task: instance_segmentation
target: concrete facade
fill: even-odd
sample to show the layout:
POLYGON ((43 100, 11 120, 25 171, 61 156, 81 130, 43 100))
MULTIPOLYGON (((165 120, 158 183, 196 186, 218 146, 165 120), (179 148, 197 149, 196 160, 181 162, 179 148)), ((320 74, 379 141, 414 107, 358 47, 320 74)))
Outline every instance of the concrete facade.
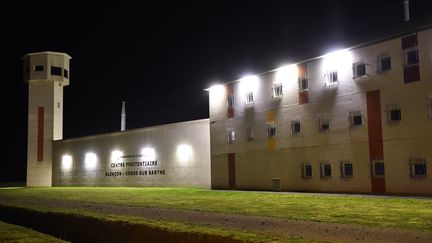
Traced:
POLYGON ((432 179, 430 173, 432 134, 432 29, 424 30, 329 54, 255 76, 251 76, 231 83, 210 88, 210 98, 211 168, 212 188, 229 189, 337 192, 406 194, 432 194, 432 179), (277 95, 282 84, 282 94, 277 95), (302 82, 309 82, 306 88, 302 82))
POLYGON ((64 53, 50 52, 41 52, 39 53, 32 53, 23 57, 24 67, 23 77, 29 88, 28 113, 28 143, 27 176, 27 186, 32 187, 47 186, 51 186, 52 160, 52 141, 62 139, 63 129, 63 86, 69 85, 69 61, 71 57, 64 53))
POLYGON ((53 146, 53 186, 176 186, 210 188, 210 144, 209 119, 191 121, 171 124, 86 137, 56 141, 53 146))

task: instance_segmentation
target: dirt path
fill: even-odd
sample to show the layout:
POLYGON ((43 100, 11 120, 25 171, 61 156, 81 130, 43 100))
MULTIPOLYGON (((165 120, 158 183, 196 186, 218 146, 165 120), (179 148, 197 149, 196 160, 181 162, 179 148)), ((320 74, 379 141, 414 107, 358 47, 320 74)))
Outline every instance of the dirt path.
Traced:
POLYGON ((1 197, 0 203, 7 205, 21 206, 32 205, 37 205, 49 208, 81 209, 87 211, 102 213, 122 215, 130 215, 153 219, 161 219, 195 224, 217 226, 232 229, 239 229, 254 232, 261 232, 284 235, 294 235, 301 236, 307 239, 330 241, 355 242, 432 242, 432 233, 424 233, 405 230, 383 229, 353 225, 297 220, 290 220, 271 217, 249 216, 234 214, 229 214, 186 210, 136 207, 119 205, 99 204, 84 202, 75 202, 63 200, 53 200, 29 198, 23 198, 1 197))

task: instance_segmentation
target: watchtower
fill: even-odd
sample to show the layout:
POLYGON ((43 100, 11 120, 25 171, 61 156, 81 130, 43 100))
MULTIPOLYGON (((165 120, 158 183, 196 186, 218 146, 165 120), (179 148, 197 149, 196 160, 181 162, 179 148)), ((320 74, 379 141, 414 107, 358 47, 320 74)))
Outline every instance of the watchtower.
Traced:
POLYGON ((24 66, 23 75, 24 82, 28 84, 29 89, 28 110, 28 139, 27 162, 27 187, 49 187, 52 183, 52 141, 57 140, 61 140, 63 135, 63 86, 69 85, 70 74, 69 67, 70 56, 64 53, 54 52, 40 52, 36 53, 29 53, 22 58, 24 66))

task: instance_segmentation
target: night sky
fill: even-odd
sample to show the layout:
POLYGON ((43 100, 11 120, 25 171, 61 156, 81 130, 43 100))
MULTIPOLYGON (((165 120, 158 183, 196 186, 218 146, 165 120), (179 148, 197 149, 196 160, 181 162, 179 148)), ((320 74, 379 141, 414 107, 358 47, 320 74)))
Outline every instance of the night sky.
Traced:
MULTIPOLYGON (((2 146, 0 181, 24 181, 26 173, 27 105, 27 87, 22 81, 22 71, 21 57, 30 52, 49 51, 67 52, 72 57, 70 71, 70 86, 64 87, 64 139, 120 130, 121 101, 127 101, 127 129, 208 117, 208 93, 202 90, 213 84, 233 81, 247 74, 261 73, 283 65, 321 55, 333 50, 347 47, 400 32, 408 27, 403 22, 403 0, 327 1, 322 0, 276 1, 269 0, 255 1, 222 1, 208 0, 196 2, 186 1, 143 1, 139 4, 129 5, 125 3, 89 5, 60 1, 49 3, 29 3, 21 2, 19 6, 2 6, 0 12, 1 40, 2 46, 1 69, 3 119, 2 146)), ((432 22, 432 4, 430 0, 411 0, 411 25, 421 25, 432 22)))

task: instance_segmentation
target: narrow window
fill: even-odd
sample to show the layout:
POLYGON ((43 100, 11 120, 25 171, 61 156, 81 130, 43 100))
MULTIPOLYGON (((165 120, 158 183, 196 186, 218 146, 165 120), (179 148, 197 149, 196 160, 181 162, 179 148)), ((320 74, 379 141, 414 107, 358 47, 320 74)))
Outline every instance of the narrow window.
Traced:
POLYGON ((348 116, 349 120, 350 126, 359 126, 363 125, 363 117, 361 111, 357 110, 355 111, 350 111, 348 116))
POLYGON ((34 67, 34 71, 37 72, 43 72, 44 70, 44 66, 42 65, 35 65, 34 67))
POLYGON ((353 166, 351 162, 346 161, 342 161, 341 164, 341 176, 346 178, 353 177, 353 166))
POLYGON ((304 77, 300 77, 298 80, 299 91, 308 90, 308 80, 306 76, 302 76, 304 77))
POLYGON ((277 84, 273 84, 273 97, 275 98, 282 97, 283 95, 283 88, 282 83, 275 83, 277 84))
POLYGON ((377 71, 379 72, 383 72, 391 70, 391 57, 389 56, 381 56, 379 57, 378 58, 378 66, 377 71))
POLYGON ((64 73, 63 74, 66 79, 70 78, 68 76, 68 70, 64 69, 64 73))
POLYGON ((246 94, 245 101, 246 105, 252 105, 254 103, 254 99, 253 92, 247 92, 246 94))
POLYGON ((51 75, 60 76, 62 76, 62 68, 60 67, 55 66, 51 66, 51 75))
POLYGON ((384 177, 385 175, 385 171, 384 162, 382 161, 373 161, 373 177, 384 177))
POLYGON ((233 109, 234 107, 234 96, 235 95, 231 94, 229 96, 228 94, 227 101, 227 106, 229 109, 233 109))
POLYGON ((365 75, 366 75, 366 67, 365 63, 355 63, 357 64, 353 64, 353 77, 356 78, 361 77, 365 75))
POLYGON ((311 178, 312 176, 312 165, 309 163, 302 163, 302 177, 305 178, 311 178))
POLYGON ((247 134, 247 140, 250 141, 254 140, 255 137, 253 128, 251 127, 247 127, 247 132, 246 130, 247 134))
POLYGON ((291 132, 292 134, 296 134, 300 133, 301 129, 301 126, 300 121, 296 120, 292 121, 291 122, 291 132))
POLYGON ((319 130, 320 132, 325 131, 327 131, 329 128, 329 120, 327 116, 327 113, 322 113, 318 115, 318 122, 319 130))
POLYGON ((270 122, 266 124, 267 136, 269 138, 275 137, 276 135, 276 127, 274 123, 275 122, 270 122))
POLYGON ((387 105, 387 121, 390 122, 399 122, 401 119, 401 109, 399 105, 400 104, 390 104, 392 105, 387 105))
POLYGON ((235 140, 235 131, 232 129, 228 131, 228 142, 229 144, 233 144, 235 140))
POLYGON ((414 159, 410 159, 411 177, 413 178, 417 178, 426 177, 427 175, 427 164, 425 159, 423 158, 412 158, 414 159))
POLYGON ((405 52, 405 66, 407 66, 414 65, 419 63, 418 53, 418 49, 415 47, 413 48, 407 49, 405 52))
POLYGON ((321 173, 321 176, 322 178, 331 177, 332 173, 331 166, 331 164, 327 162, 323 162, 320 164, 321 170, 320 169, 321 173))

